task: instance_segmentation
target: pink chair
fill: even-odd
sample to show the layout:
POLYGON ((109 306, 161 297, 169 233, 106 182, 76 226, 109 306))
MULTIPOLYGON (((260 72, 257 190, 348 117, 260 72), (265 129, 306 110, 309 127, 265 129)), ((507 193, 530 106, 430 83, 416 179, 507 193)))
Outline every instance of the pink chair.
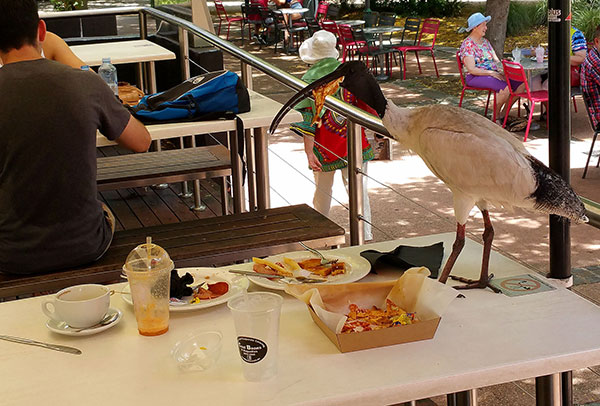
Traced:
POLYGON ((459 107, 461 107, 464 96, 466 90, 487 91, 488 93, 487 101, 485 110, 484 115, 487 116, 488 108, 489 106, 490 96, 493 92, 493 110, 492 121, 496 122, 496 93, 493 89, 468 86, 465 81, 463 69, 463 64, 461 59, 459 55, 459 51, 457 51, 456 56, 457 63, 461 81, 463 88, 461 94, 459 103, 459 107))
POLYGON ((225 22, 227 23, 227 35, 226 39, 229 40, 229 36, 231 23, 239 22, 242 30, 244 29, 243 25, 244 25, 244 17, 228 17, 227 13, 221 1, 219 0, 214 0, 215 7, 219 21, 219 25, 217 35, 220 35, 221 27, 222 23, 225 22))
POLYGON ((329 3, 322 1, 324 2, 320 2, 317 9, 316 18, 317 21, 320 22, 326 19, 327 19, 327 14, 329 6, 329 3))
MULTIPOLYGON (((536 102, 548 102, 548 91, 543 90, 531 92, 528 84, 525 72, 521 64, 510 61, 504 60, 502 61, 504 72, 510 93, 508 104, 510 106, 513 100, 520 97, 528 99, 531 103, 531 105, 525 134, 523 142, 526 142, 528 135, 536 102), (510 85, 510 80, 524 82, 525 86, 525 92, 517 93, 510 85)), ((506 114, 503 124, 505 128, 509 114, 508 108, 506 114)), ((546 115, 548 121, 548 115, 546 115)))
POLYGON ((345 63, 347 56, 350 61, 358 49, 362 47, 367 45, 366 42, 360 42, 356 41, 353 35, 352 29, 350 25, 341 24, 337 26, 339 37, 339 41, 342 48, 342 63, 345 63))
POLYGON ((406 52, 415 52, 420 74, 422 74, 422 71, 419 59, 418 52, 423 51, 429 51, 432 57, 437 77, 439 77, 437 66, 434 53, 434 47, 441 21, 436 19, 428 18, 424 20, 418 40, 417 44, 413 46, 400 46, 394 47, 402 54, 403 66, 403 79, 406 79, 406 52), (430 45, 423 45, 422 42, 423 37, 429 35, 434 35, 430 45))

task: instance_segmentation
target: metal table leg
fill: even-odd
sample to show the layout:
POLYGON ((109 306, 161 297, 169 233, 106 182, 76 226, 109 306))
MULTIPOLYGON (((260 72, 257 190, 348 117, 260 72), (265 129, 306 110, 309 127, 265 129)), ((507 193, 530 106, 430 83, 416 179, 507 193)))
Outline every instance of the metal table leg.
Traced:
POLYGON ((244 195, 244 191, 242 179, 242 163, 238 153, 239 145, 237 137, 237 133, 234 131, 232 132, 228 132, 228 136, 230 149, 230 155, 232 166, 232 188, 234 208, 234 213, 240 213, 243 211, 244 195))
POLYGON ((549 375, 536 378, 536 406, 561 406, 561 377, 559 372, 555 374, 549 375))
POLYGON ((249 205, 249 210, 254 212, 257 208, 257 196, 256 185, 254 151, 254 140, 251 129, 246 129, 245 132, 246 161, 247 167, 248 191, 249 205))
POLYGON ((254 132, 256 176, 256 190, 258 209, 266 209, 270 208, 270 190, 269 175, 268 152, 268 137, 266 128, 256 128, 254 132))
MULTIPOLYGON (((200 188, 200 181, 198 180, 194 180, 193 183, 194 206, 190 208, 191 210, 196 211, 202 211, 206 210, 207 206, 206 205, 202 203, 201 199, 200 188)), ((196 147, 196 143, 195 136, 192 136, 192 147, 196 147)))

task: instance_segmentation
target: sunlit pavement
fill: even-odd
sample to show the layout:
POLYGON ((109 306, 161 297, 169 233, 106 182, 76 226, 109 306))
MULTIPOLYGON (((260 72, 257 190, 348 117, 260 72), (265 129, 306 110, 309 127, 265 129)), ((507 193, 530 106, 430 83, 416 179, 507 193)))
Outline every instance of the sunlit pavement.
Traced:
MULTIPOLYGON (((368 190, 372 211, 374 241, 454 231, 455 227, 451 194, 444 184, 435 177, 418 157, 392 142, 392 160, 370 162, 368 170, 370 179, 368 190)), ((548 216, 516 210, 493 209, 490 214, 495 228, 494 249, 542 274, 548 273, 548 216)), ((280 128, 270 138, 269 157, 272 206, 278 206, 302 203, 312 204, 314 188, 312 173, 308 168, 301 138, 285 128, 280 128)), ((600 304, 600 230, 584 225, 571 227, 572 259, 575 285, 572 290, 600 304)), ((459 90, 451 94, 425 87, 417 78, 435 75, 431 58, 424 54, 420 59, 424 74, 419 77, 414 55, 408 55, 408 79, 402 82, 400 69, 394 67, 393 78, 381 85, 387 97, 399 105, 414 106, 433 103, 458 104, 459 90)), ((593 134, 590 128, 581 98, 577 98, 579 113, 572 111, 571 182, 578 194, 600 202, 600 170, 594 167, 598 157, 597 151, 585 181, 581 176, 593 134)), ((479 405, 507 406, 532 405, 535 392, 534 379, 480 389, 478 393, 479 405)), ((591 404, 600 400, 600 368, 589 368, 573 372, 575 404, 591 404)), ((274 54, 272 46, 259 50, 257 45, 248 43, 246 38, 244 49, 290 73, 299 77, 308 69, 296 55, 274 54)), ((256 70, 253 75, 254 90, 284 103, 294 92, 256 70)), ((348 198, 340 177, 336 174, 330 218, 348 230, 348 198)), ((541 129, 530 133, 526 148, 539 159, 548 164, 548 138, 544 122, 540 123, 541 129)), ((436 49, 436 58, 442 80, 459 80, 453 49, 436 49)), ((475 209, 467 225, 468 236, 478 241, 483 230, 481 214, 475 209)), ((467 93, 464 106, 482 113, 485 102, 483 94, 467 93)), ((89 1, 91 8, 122 5, 149 5, 147 1, 89 1)), ((225 68, 239 72, 239 62, 225 55, 225 68)), ((419 405, 445 405, 445 397, 440 397, 418 402, 419 405)), ((231 37, 236 45, 241 45, 239 28, 232 27, 231 37)), ((522 141, 523 132, 513 134, 522 141)), ((42 7, 52 8, 42 1, 42 7)))

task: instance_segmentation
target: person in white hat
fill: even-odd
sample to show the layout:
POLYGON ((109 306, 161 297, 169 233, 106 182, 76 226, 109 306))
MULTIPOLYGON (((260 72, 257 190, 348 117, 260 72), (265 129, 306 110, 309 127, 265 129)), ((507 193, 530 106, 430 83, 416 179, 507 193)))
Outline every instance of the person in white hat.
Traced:
MULTIPOLYGON (((491 21, 491 16, 485 16, 479 12, 471 15, 467 21, 468 25, 467 29, 470 33, 468 37, 462 42, 459 52, 459 56, 462 60, 462 62, 467 71, 465 81, 468 86, 490 89, 496 91, 496 114, 497 120, 503 120, 504 116, 511 108, 507 104, 510 95, 507 83, 501 69, 501 63, 489 41, 484 37, 487 30, 487 22, 491 21)), ((519 92, 526 91, 523 82, 511 81, 512 88, 519 92)))
MULTIPOLYGON (((312 124, 315 108, 314 100, 306 99, 293 107, 302 114, 304 121, 292 124, 290 128, 299 135, 303 136, 305 149, 309 166, 313 171, 316 188, 313 200, 314 208, 325 216, 329 214, 331 203, 334 177, 336 169, 341 169, 344 185, 348 188, 346 124, 345 118, 327 109, 323 109, 320 116, 321 124, 312 124)), ((302 78, 305 82, 310 83, 334 71, 341 64, 338 60, 339 53, 336 47, 337 38, 330 32, 320 30, 301 44, 299 51, 300 58, 307 64, 312 65, 302 78)), ((366 111, 373 113, 372 109, 357 99, 351 93, 345 91, 337 93, 337 97, 366 111)), ((366 174, 368 160, 374 159, 374 153, 365 136, 362 128, 363 170, 366 174)), ((364 195, 363 204, 364 216, 367 221, 371 222, 371 215, 367 189, 367 177, 363 176, 364 195)), ((372 240, 372 235, 370 223, 364 222, 364 234, 365 240, 372 240)))

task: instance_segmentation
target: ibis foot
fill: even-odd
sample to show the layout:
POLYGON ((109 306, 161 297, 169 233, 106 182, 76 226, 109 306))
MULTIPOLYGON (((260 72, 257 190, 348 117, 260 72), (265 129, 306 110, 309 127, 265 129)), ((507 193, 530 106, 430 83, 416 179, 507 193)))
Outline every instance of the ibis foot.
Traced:
POLYGON ((457 281, 465 283, 465 285, 455 286, 453 288, 460 289, 475 289, 477 288, 482 289, 489 288, 496 293, 501 293, 501 290, 490 284, 490 280, 495 276, 491 273, 487 279, 488 280, 477 280, 465 278, 463 277, 450 275, 450 278, 457 281))

